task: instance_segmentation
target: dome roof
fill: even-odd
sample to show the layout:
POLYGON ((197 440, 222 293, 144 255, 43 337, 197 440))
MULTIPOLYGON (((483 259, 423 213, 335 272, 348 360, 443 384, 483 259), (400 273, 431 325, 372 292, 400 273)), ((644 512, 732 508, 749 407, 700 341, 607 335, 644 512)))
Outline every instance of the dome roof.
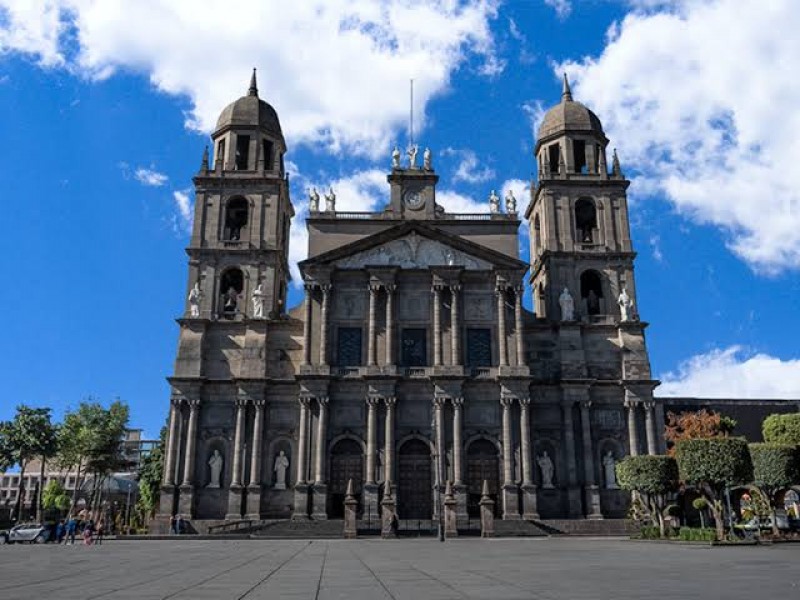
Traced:
POLYGON ((248 126, 259 126, 283 141, 282 131, 276 111, 271 105, 258 97, 258 91, 256 83, 256 77, 254 68, 248 93, 223 109, 218 119, 215 132, 227 127, 248 126))
POLYGON ((581 131, 592 132, 604 135, 601 122, 597 116, 583 104, 573 100, 568 81, 565 74, 561 102, 547 111, 538 130, 538 136, 539 140, 564 131, 581 131))

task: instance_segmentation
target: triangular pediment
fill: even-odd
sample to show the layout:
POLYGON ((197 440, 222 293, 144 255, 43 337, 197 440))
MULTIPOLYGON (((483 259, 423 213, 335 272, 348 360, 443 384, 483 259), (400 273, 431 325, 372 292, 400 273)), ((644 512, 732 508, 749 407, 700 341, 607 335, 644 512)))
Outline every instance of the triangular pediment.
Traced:
POLYGON ((300 268, 325 265, 339 269, 361 269, 368 266, 384 266, 413 269, 451 266, 471 270, 509 269, 516 270, 527 268, 527 263, 464 239, 420 223, 405 223, 303 261, 300 268))

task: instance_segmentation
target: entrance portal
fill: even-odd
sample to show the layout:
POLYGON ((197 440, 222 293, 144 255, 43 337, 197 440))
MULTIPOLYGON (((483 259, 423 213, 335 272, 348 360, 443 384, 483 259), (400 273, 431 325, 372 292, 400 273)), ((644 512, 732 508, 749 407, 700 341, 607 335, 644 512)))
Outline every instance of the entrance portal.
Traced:
POLYGON ((472 518, 480 515, 480 503, 482 492, 483 481, 487 480, 490 498, 495 501, 495 512, 499 510, 498 496, 499 478, 499 462, 498 451, 493 443, 485 439, 479 439, 470 444, 467 451, 468 513, 472 518))
POLYGON ((344 502, 349 479, 353 479, 354 494, 356 498, 360 499, 363 477, 363 452, 359 443, 351 439, 342 439, 334 445, 331 451, 331 459, 328 498, 328 516, 332 518, 342 518, 344 514, 344 502))
POLYGON ((433 510, 432 461, 430 447, 424 441, 417 439, 412 439, 403 444, 399 449, 398 466, 398 514, 401 519, 431 519, 433 510))

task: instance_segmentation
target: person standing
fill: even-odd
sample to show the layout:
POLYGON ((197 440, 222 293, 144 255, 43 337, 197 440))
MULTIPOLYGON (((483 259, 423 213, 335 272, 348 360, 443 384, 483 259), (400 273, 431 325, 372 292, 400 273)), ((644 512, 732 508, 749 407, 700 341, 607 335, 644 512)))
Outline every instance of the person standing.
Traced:
POLYGON ((56 544, 61 544, 63 538, 65 534, 65 528, 64 521, 60 520, 57 525, 55 531, 56 544))
POLYGON ((77 522, 74 517, 70 517, 67 523, 66 529, 66 533, 65 546, 68 538, 70 544, 74 545, 75 541, 75 537, 77 528, 77 522))

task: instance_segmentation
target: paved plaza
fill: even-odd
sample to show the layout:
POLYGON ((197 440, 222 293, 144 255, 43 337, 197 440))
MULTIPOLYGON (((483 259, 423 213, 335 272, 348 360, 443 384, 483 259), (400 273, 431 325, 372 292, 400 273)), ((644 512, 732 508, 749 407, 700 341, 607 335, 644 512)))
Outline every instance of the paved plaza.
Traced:
POLYGON ((109 541, 98 547, 73 547, 16 545, 0 547, 0 596, 3 600, 40 598, 77 599, 295 599, 483 599, 579 599, 704 598, 746 599, 757 597, 797 598, 800 593, 799 547, 795 545, 719 548, 611 540, 580 539, 454 540, 443 544, 434 539, 407 540, 305 541, 213 541, 184 539, 171 541, 109 541))

